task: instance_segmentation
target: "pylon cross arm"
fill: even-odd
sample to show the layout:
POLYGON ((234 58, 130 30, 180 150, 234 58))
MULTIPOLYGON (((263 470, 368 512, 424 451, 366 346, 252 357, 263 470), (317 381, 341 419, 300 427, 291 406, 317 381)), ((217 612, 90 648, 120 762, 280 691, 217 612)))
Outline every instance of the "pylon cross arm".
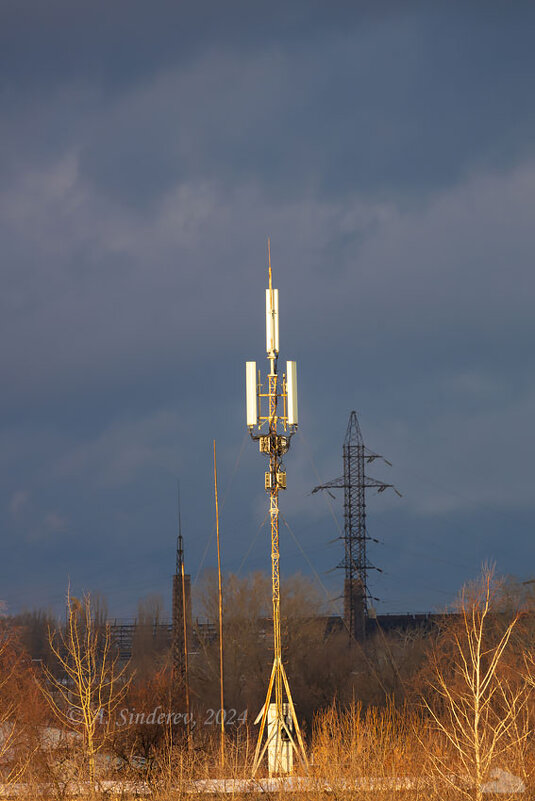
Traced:
POLYGON ((313 488, 312 493, 313 494, 321 490, 328 489, 344 489, 347 485, 344 477, 340 477, 329 482, 322 485, 319 485, 313 488))

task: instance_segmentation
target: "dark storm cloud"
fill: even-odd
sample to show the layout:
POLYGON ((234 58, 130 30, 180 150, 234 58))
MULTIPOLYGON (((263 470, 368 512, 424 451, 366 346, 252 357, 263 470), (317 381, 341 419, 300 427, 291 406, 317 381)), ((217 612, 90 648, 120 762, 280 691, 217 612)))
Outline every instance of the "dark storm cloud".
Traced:
MULTIPOLYGON (((30 88, 54 82, 63 82, 68 77, 83 78, 89 73, 112 89, 144 79, 163 66, 186 63, 207 48, 222 47, 240 51, 252 51, 271 43, 284 46, 321 39, 332 32, 356 27, 376 18, 397 14, 395 2, 335 2, 328 6, 316 0, 298 0, 290 5, 277 7, 267 2, 250 3, 245 0, 234 0, 224 5, 207 0, 180 3, 164 0, 148 12, 143 0, 119 0, 112 4, 81 1, 75 7, 67 0, 51 0, 45 7, 37 0, 22 0, 16 3, 5 3, 2 9, 2 66, 7 74, 30 88)), ((413 9, 422 4, 411 3, 413 9)))
MULTIPOLYGON (((348 412, 357 407, 367 441, 395 462, 382 478, 399 483, 405 497, 373 500, 370 519, 386 549, 373 557, 392 567, 388 543, 404 548, 396 597, 383 578, 381 593, 396 608, 437 605, 493 553, 503 571, 525 571, 527 533, 534 514, 531 487, 533 377, 526 369, 532 347, 534 159, 533 144, 531 8, 487 3, 484 12, 465 4, 291 4, 290 9, 249 4, 161 4, 149 15, 145 4, 19 4, 2 7, 2 183, 0 187, 0 235, 2 240, 0 494, 3 534, 13 567, 2 575, 0 593, 11 604, 58 602, 66 579, 107 592, 125 613, 141 592, 159 589, 167 596, 174 555, 176 476, 184 483, 184 516, 192 573, 198 569, 212 524, 211 440, 217 438, 224 487, 225 568, 236 571, 251 547, 250 565, 266 565, 266 539, 256 533, 266 512, 258 453, 243 437, 243 360, 262 357, 265 239, 271 233, 275 278, 281 292, 281 355, 299 360, 301 428, 287 462, 290 485, 283 510, 317 569, 338 563, 341 554, 325 543, 338 533, 324 501, 307 496, 313 485, 341 473, 340 450, 348 412), (508 522, 519 548, 499 550, 499 524, 488 525, 490 511, 508 522), (410 550, 436 554, 420 589, 410 550), (17 591, 10 576, 33 590, 31 595, 17 591)), ((285 569, 309 569, 286 534, 285 569)), ((336 595, 337 577, 325 580, 336 595)))
POLYGON ((414 197, 425 190, 455 182, 466 169, 489 161, 508 164, 532 151, 535 113, 525 101, 534 91, 529 29, 518 20, 505 18, 500 37, 488 22, 445 12, 417 19, 390 14, 385 21, 356 25, 300 42, 268 41, 253 51, 204 48, 184 69, 166 69, 150 84, 137 87, 102 120, 82 150, 82 170, 97 185, 131 203, 144 203, 177 181, 198 177, 222 179, 226 185, 260 180, 278 196, 299 196, 302 189, 334 195, 357 188, 380 195, 393 190, 414 197))
POLYGON ((5 131, 12 160, 56 150, 70 138, 81 150, 81 172, 101 189, 131 204, 144 206, 179 181, 195 178, 220 179, 229 185, 256 179, 279 194, 300 196, 301 188, 334 194, 358 187, 377 194, 399 190, 406 196, 456 181, 466 169, 487 162, 509 164, 533 149, 534 113, 527 99, 534 93, 530 30, 535 12, 488 3, 484 14, 460 4, 436 4, 431 8, 409 3, 402 13, 396 4, 293 4, 279 14, 264 4, 160 4, 156 13, 147 16, 145 4, 71 5, 60 3, 43 12, 41 5, 13 6, 4 26, 4 95, 9 108, 12 101, 15 129, 5 131), (20 137, 30 101, 38 112, 41 125, 20 137))

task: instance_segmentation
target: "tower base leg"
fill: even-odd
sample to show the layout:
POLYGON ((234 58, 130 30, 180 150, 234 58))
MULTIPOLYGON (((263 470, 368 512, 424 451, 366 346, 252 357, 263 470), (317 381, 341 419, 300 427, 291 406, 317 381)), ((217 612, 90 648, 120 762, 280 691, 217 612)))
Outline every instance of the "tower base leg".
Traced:
POLYGON ((287 775, 293 771, 294 753, 305 770, 308 769, 308 762, 300 729, 296 715, 287 677, 282 662, 274 660, 265 702, 255 722, 260 724, 252 772, 253 778, 267 752, 268 759, 268 768, 269 776, 278 775, 287 775), (284 689, 279 698, 272 702, 273 692, 277 685, 284 689))

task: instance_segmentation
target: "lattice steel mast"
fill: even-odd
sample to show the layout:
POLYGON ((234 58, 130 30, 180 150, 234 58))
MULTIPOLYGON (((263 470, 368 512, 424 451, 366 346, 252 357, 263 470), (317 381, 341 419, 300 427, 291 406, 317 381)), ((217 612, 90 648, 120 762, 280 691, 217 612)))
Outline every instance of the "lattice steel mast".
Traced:
POLYGON ((312 492, 333 489, 344 489, 344 560, 337 566, 345 570, 344 593, 344 619, 351 639, 362 639, 365 635, 369 600, 373 600, 369 590, 368 573, 372 570, 382 571, 371 563, 367 556, 367 542, 371 539, 377 541, 367 535, 366 516, 366 489, 377 489, 380 493, 391 487, 399 495, 393 485, 377 480, 366 475, 365 465, 377 459, 381 459, 390 465, 389 461, 365 447, 356 412, 351 411, 343 447, 344 476, 314 488, 312 492))
POLYGON ((185 694, 186 705, 189 713, 188 645, 188 634, 191 612, 191 576, 185 573, 184 554, 184 546, 181 523, 180 492, 177 484, 178 535, 177 537, 175 573, 173 577, 172 616, 172 651, 174 676, 178 686, 182 688, 185 694))
POLYGON ((277 368, 279 350, 278 291, 272 287, 270 248, 268 239, 269 287, 266 291, 266 349, 270 367, 266 388, 260 381, 260 371, 256 372, 256 362, 246 362, 247 413, 247 425, 252 438, 259 442, 260 451, 269 457, 269 469, 265 474, 265 489, 269 496, 271 540, 272 592, 274 659, 265 702, 260 717, 260 726, 253 767, 253 777, 267 751, 269 775, 287 773, 292 769, 294 751, 306 768, 307 762, 304 746, 282 658, 280 602, 279 541, 279 513, 278 498, 279 490, 286 488, 286 478, 282 458, 289 448, 291 438, 297 427, 296 362, 287 362, 287 369, 281 380, 277 368), (278 434, 279 425, 284 433, 278 434))

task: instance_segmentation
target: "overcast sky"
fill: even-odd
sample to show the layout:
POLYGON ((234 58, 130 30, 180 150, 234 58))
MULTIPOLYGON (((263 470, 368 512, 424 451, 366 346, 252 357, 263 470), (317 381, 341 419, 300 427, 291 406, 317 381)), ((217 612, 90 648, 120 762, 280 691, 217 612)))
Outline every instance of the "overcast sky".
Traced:
POLYGON ((61 609, 66 586, 105 593, 112 615, 133 616, 139 596, 160 592, 168 605, 177 526, 176 481, 180 478, 187 569, 194 575, 215 565, 212 441, 217 440, 223 568, 232 572, 269 569, 263 458, 245 433, 244 361, 263 362, 267 237, 271 236, 274 283, 280 291, 281 358, 298 360, 300 427, 287 460, 288 490, 282 498, 282 572, 315 575, 329 609, 339 609, 343 574, 333 569, 342 558, 342 500, 308 494, 314 485, 342 474, 341 448, 349 412, 357 409, 366 443, 394 463, 391 468, 374 463, 372 475, 396 484, 404 498, 369 495, 370 559, 385 572, 371 576, 380 612, 431 611, 445 606, 486 559, 522 580, 535 575, 534 412, 535 77, 534 4, 527 2, 312 2, 186 2, 7 0, 0 7, 0 221, 2 290, 0 294, 0 521, 2 536, 0 595, 12 612, 37 605, 61 609))

